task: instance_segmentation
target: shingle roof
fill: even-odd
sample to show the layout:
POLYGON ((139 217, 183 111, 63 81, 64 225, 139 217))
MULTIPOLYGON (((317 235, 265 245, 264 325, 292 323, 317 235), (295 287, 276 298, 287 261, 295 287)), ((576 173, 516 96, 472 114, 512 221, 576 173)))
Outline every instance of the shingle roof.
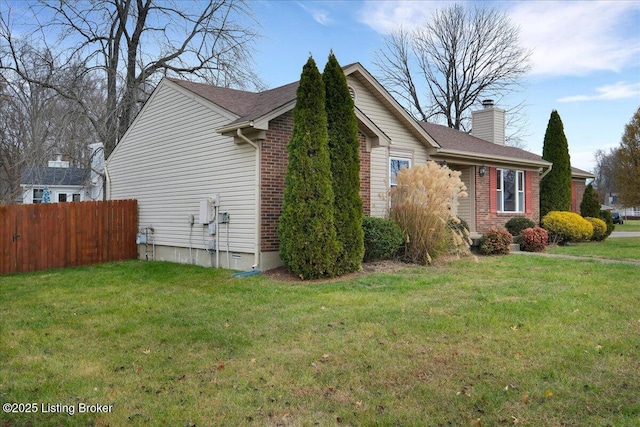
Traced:
POLYGON ((213 86, 208 84, 197 83, 171 78, 169 80, 214 103, 240 117, 229 125, 237 123, 251 121, 263 116, 276 109, 296 99, 296 91, 300 82, 295 82, 272 89, 261 92, 250 92, 239 90, 213 86))
POLYGON ((531 161, 539 161, 544 162, 541 156, 535 154, 515 147, 499 145, 476 137, 461 131, 436 124, 420 121, 420 125, 443 149, 475 153, 486 156, 498 156, 531 161))
POLYGON ((83 186, 87 180, 89 172, 87 169, 77 168, 40 167, 27 167, 22 170, 21 185, 32 185, 83 186))

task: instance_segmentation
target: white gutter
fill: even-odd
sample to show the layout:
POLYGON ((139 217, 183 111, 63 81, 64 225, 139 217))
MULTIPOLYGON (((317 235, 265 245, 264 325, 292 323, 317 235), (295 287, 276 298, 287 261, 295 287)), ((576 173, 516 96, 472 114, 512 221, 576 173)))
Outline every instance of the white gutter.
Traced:
POLYGON ((541 180, 552 170, 553 166, 553 164, 551 164, 547 170, 540 176, 540 180, 541 180))
POLYGON ((110 200, 111 192, 111 180, 109 175, 106 161, 105 160, 104 169, 105 179, 104 200, 110 200))
POLYGON ((260 213, 261 215, 260 206, 260 150, 259 145, 248 138, 242 133, 242 129, 238 128, 236 131, 236 135, 255 149, 255 162, 256 166, 255 187, 255 214, 256 218, 255 223, 255 248, 253 269, 257 269, 260 264, 260 232, 261 228, 260 213))

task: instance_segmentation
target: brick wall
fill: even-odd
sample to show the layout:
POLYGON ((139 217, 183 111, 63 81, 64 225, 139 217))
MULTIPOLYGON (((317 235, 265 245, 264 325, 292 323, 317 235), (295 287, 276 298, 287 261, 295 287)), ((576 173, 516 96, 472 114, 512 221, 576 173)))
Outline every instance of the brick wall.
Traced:
POLYGON ((572 202, 571 211, 580 214, 580 205, 582 201, 586 185, 585 179, 580 179, 576 180, 572 180, 572 202))
MULTIPOLYGON (((261 142, 261 162, 260 166, 261 196, 261 252, 279 251, 279 240, 277 229, 282 207, 285 177, 288 158, 287 145, 291 137, 293 129, 293 118, 291 110, 269 122, 269 129, 266 133, 265 139, 261 142)), ((363 201, 364 215, 370 215, 370 177, 371 161, 370 154, 366 149, 366 136, 359 132, 361 166, 360 171, 361 189, 360 194, 363 201)))
POLYGON ((536 171, 526 171, 531 177, 531 191, 525 191, 526 196, 531 196, 525 198, 525 212, 532 211, 529 213, 506 213, 492 212, 490 208, 490 193, 496 191, 495 186, 490 186, 490 172, 483 177, 478 174, 478 168, 476 168, 475 181, 476 197, 475 201, 476 205, 476 231, 481 234, 492 228, 502 229, 507 221, 514 217, 528 217, 538 224, 540 219, 539 214, 539 173, 536 171))

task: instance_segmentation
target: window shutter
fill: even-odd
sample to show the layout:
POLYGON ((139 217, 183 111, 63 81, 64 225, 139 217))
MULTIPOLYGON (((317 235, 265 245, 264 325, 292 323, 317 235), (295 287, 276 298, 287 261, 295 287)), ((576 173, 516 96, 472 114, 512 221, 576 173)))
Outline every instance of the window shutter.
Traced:
POLYGON ((490 166, 489 171, 489 205, 491 213, 497 213, 497 169, 490 166))
POLYGON ((532 171, 525 171, 525 208, 526 214, 531 214, 533 210, 532 182, 532 171))
POLYGON ((572 212, 577 213, 579 212, 578 206, 576 182, 572 180, 571 185, 571 208, 572 212))

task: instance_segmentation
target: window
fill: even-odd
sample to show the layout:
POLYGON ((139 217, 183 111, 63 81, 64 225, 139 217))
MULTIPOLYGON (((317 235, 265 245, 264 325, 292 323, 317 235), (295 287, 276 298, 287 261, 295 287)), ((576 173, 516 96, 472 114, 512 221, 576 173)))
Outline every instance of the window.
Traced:
POLYGON ((61 193, 62 194, 58 194, 58 202, 66 202, 67 200, 67 194, 61 193))
POLYGON ((397 176, 401 169, 406 168, 411 168, 411 160, 407 158, 392 157, 390 158, 389 173, 389 179, 390 187, 395 187, 397 184, 397 179, 396 181, 397 176))
POLYGON ((72 201, 81 201, 80 194, 78 193, 74 193, 72 196, 72 201))
POLYGON ((524 171, 499 169, 497 171, 497 206, 499 211, 506 212, 524 212, 525 202, 525 184, 524 171))
POLYGON ((42 201, 44 193, 44 189, 33 189, 33 203, 42 203, 42 201))

